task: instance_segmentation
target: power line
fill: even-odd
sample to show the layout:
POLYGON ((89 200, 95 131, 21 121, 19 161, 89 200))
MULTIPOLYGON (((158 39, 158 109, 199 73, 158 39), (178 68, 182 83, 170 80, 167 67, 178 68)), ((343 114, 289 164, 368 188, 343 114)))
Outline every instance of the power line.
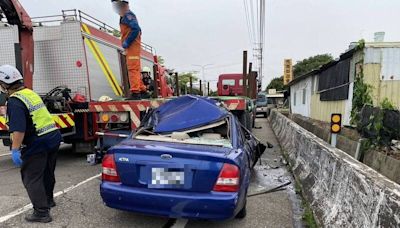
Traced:
POLYGON ((217 69, 226 67, 235 66, 243 64, 242 62, 237 62, 239 63, 235 63, 220 65, 214 66, 207 68, 210 69, 217 69))
MULTIPOLYGON (((256 25, 257 22, 254 22, 258 20, 256 19, 255 18, 254 11, 254 7, 253 0, 250 0, 250 7, 251 23, 254 35, 255 34, 259 33, 258 32, 257 29, 258 29, 256 25)), ((256 40, 255 40, 256 42, 258 41, 256 40)))
POLYGON ((263 68, 264 62, 264 54, 265 34, 266 4, 265 0, 244 0, 244 6, 246 17, 246 22, 248 29, 251 45, 253 48, 253 55, 255 59, 254 70, 258 68, 259 76, 261 83, 264 76, 263 68))
POLYGON ((247 25, 249 39, 252 44, 254 41, 253 34, 250 21, 249 8, 248 10, 247 0, 243 0, 244 4, 245 13, 245 17, 247 25))

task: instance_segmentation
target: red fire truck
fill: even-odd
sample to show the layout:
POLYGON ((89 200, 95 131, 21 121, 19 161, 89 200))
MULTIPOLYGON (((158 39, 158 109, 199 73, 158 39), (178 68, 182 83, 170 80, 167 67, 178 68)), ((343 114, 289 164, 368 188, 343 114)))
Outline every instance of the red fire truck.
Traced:
MULTIPOLYGON (((146 66, 153 70, 155 86, 154 98, 149 100, 129 101, 124 99, 129 92, 129 84, 124 54, 118 37, 119 31, 99 20, 78 10, 64 10, 60 15, 45 17, 30 18, 17 0, 0 0, 0 6, 3 13, 0 28, 0 38, 3 44, 0 48, 0 64, 8 64, 17 66, 23 73, 26 86, 41 94, 44 101, 63 135, 64 142, 73 144, 75 152, 92 153, 96 146, 100 151, 115 144, 121 137, 125 137, 140 126, 140 121, 149 109, 155 108, 173 96, 173 91, 170 82, 168 69, 159 64, 151 46, 143 44, 141 58, 142 66, 146 66)), ((229 109, 240 114, 249 111, 249 102, 245 99, 236 97, 229 99, 225 98, 220 99, 229 109)), ((9 135, 5 120, 5 108, 4 101, 0 111, 0 136, 7 146, 9 142, 9 135)))

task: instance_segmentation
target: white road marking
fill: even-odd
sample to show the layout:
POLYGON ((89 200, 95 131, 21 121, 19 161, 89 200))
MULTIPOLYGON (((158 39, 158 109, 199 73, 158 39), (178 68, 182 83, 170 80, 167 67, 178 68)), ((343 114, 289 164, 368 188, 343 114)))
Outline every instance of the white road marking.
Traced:
POLYGON ((10 156, 12 154, 10 153, 6 153, 8 154, 4 154, 0 155, 0 157, 10 156))
MULTIPOLYGON (((12 212, 4 216, 0 217, 0 223, 2 223, 8 220, 26 212, 32 209, 32 204, 29 204, 12 212)), ((98 174, 98 175, 91 177, 75 185, 69 187, 65 189, 54 194, 54 197, 57 197, 67 193, 70 191, 75 189, 91 181, 100 177, 101 175, 102 174, 98 174)))
POLYGON ((171 228, 185 228, 185 227, 187 224, 189 220, 187 219, 177 219, 175 223, 171 228))

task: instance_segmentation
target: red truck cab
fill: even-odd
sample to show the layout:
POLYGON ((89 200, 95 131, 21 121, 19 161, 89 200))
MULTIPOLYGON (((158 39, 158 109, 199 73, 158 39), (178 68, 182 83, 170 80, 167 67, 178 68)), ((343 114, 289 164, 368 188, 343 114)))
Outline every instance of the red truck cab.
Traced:
POLYGON ((219 76, 218 85, 217 83, 218 91, 218 96, 242 96, 243 94, 243 75, 241 74, 223 74, 219 76))

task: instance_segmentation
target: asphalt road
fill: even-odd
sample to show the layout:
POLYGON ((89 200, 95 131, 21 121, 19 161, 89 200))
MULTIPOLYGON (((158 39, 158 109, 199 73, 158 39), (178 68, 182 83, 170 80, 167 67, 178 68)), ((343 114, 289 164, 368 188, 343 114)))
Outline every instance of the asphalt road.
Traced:
MULTIPOLYGON (((30 213, 32 211, 23 207, 29 205, 29 200, 20 180, 19 169, 13 167, 7 148, 0 147, 0 228, 32 227, 79 228, 102 227, 106 228, 113 227, 208 227, 206 228, 219 227, 302 227, 300 201, 294 192, 293 184, 279 191, 248 198, 248 209, 247 218, 240 220, 235 219, 221 222, 203 221, 172 220, 167 218, 153 217, 110 209, 104 206, 99 194, 99 188, 100 180, 98 176, 100 172, 101 166, 91 166, 86 163, 86 157, 82 155, 72 154, 69 146, 63 146, 59 153, 59 157, 56 172, 57 182, 55 191, 57 195, 55 200, 57 205, 51 212, 54 221, 50 224, 32 224, 25 222, 24 217, 26 213, 30 213)), ((264 142, 268 141, 276 147, 268 150, 264 153, 261 164, 256 165, 249 193, 271 189, 292 180, 291 176, 286 169, 285 163, 282 159, 279 146, 272 132, 266 119, 261 118, 256 120, 256 126, 262 129, 254 129, 256 136, 264 142)))

